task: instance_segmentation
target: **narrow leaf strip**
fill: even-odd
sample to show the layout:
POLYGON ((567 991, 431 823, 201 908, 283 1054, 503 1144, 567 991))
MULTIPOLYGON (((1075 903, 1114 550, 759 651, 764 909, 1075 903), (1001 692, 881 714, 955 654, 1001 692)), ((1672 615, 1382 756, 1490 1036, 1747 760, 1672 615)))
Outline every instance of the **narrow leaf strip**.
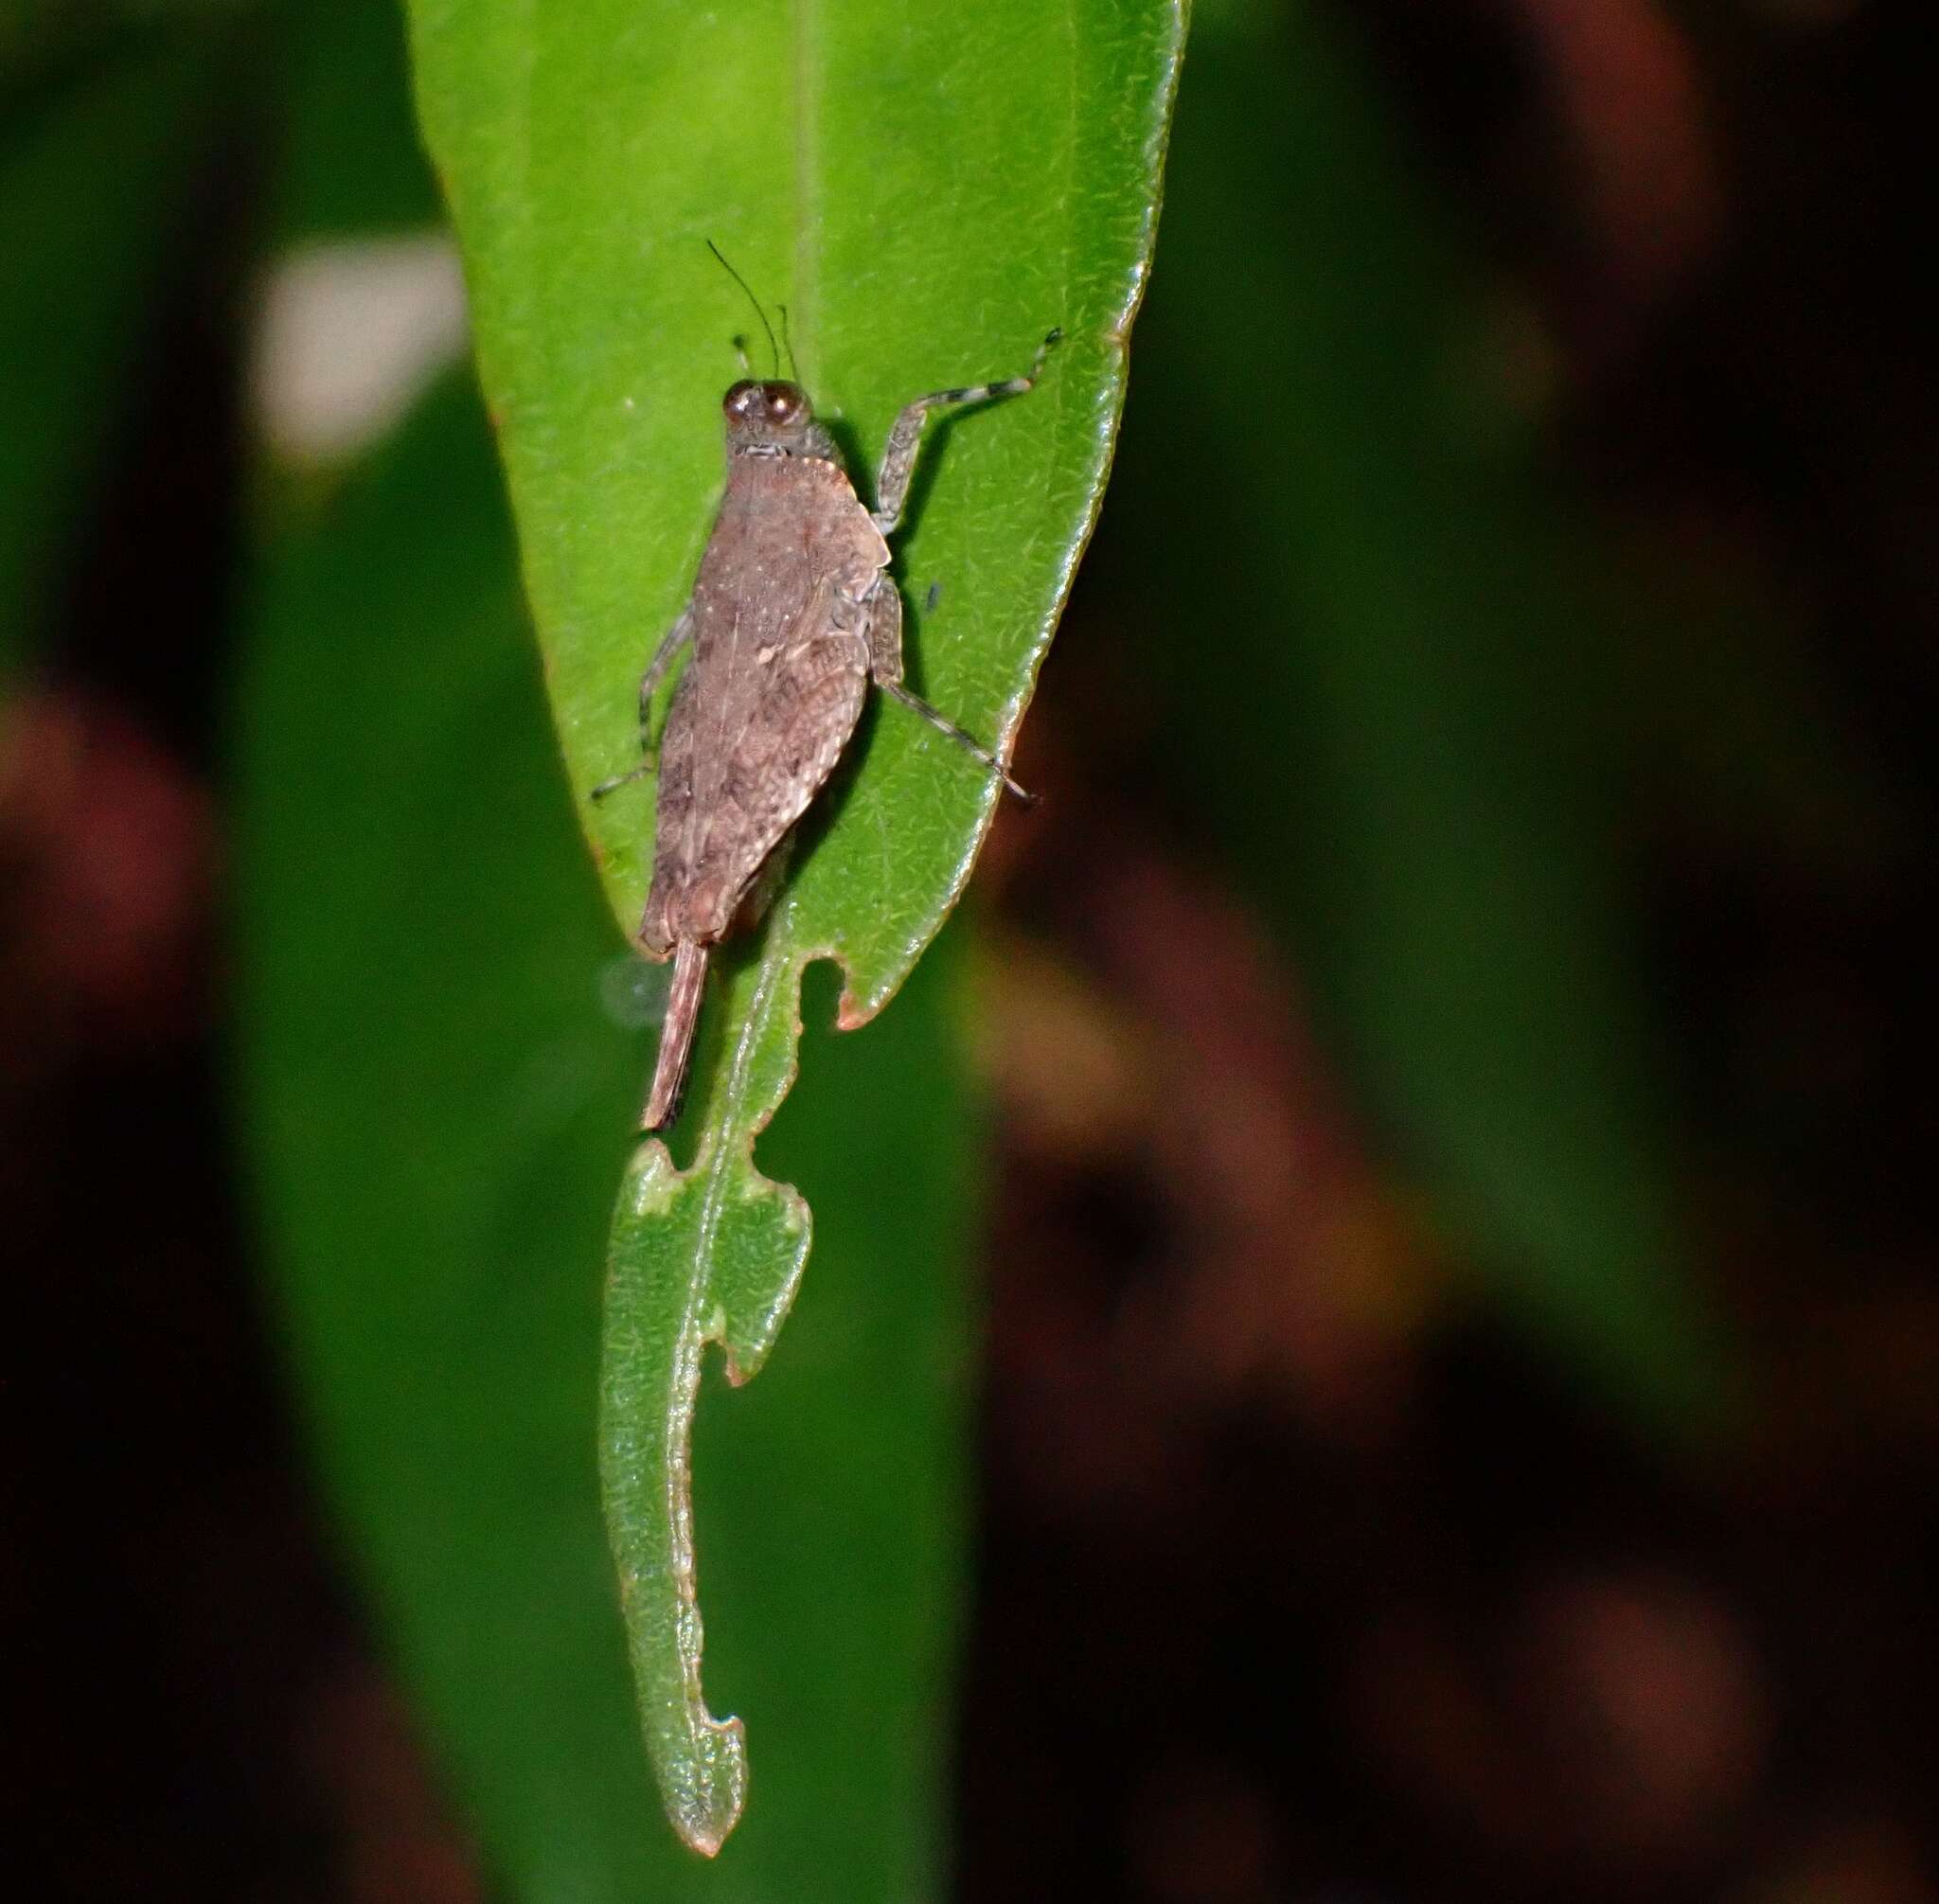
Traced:
POLYGON ((717 1009, 731 1010, 738 1032, 707 1094, 704 1149, 690 1172, 679 1174, 660 1141, 643 1144, 621 1189, 610 1244, 602 1404, 602 1481, 648 1744, 670 1819, 688 1844, 711 1857, 739 1818, 748 1779, 741 1721, 716 1721, 706 1710, 701 1683, 703 1628, 698 1603, 691 1497, 692 1430, 706 1343, 726 1349, 730 1380, 743 1381, 757 1372, 792 1303, 809 1251, 809 1206, 792 1188, 771 1183, 753 1171, 753 1134, 767 1123, 792 1081, 794 1025, 803 961, 779 934, 760 961, 738 971, 717 1009))

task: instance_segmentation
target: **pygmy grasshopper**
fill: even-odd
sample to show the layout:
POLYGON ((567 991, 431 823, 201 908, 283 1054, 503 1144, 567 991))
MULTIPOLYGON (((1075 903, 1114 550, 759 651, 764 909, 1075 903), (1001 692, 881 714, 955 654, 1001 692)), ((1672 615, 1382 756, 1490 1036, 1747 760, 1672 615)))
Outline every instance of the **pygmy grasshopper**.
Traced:
POLYGON ((923 396, 901 410, 887 438, 872 512, 860 501, 836 445, 795 382, 774 380, 736 382, 724 395, 727 486, 687 603, 653 654, 639 685, 643 765, 593 790, 597 798, 651 768, 650 704, 654 690, 686 648, 693 650, 669 706, 658 756, 657 824, 650 888, 635 940, 648 956, 675 965, 643 1130, 660 1130, 678 1112, 710 949, 728 934, 765 864, 831 773, 858 723, 868 680, 966 748, 1020 798, 1029 799, 991 752, 902 684, 902 600, 888 573, 888 537, 899 526, 926 419, 937 409, 1023 394, 1032 388, 1061 332, 1052 329, 1025 376, 923 396))

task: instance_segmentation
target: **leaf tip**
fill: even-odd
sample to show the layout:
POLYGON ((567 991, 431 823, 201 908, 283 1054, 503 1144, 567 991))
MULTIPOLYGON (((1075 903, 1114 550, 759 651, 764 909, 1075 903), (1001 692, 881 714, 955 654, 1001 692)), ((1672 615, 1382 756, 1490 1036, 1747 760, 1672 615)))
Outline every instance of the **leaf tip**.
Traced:
POLYGON ((844 986, 837 1006, 835 1021, 837 1031, 847 1032, 858 1029, 869 1023, 880 1012, 884 999, 858 990, 855 979, 845 963, 843 967, 844 986))
POLYGON ((747 1783, 747 1759, 742 1721, 735 1717, 722 1721, 705 1720, 695 1731, 693 1755, 666 1768, 670 1774, 665 1794, 668 1818, 681 1839, 694 1851, 709 1859, 716 1857, 738 1822, 744 1806, 747 1783))

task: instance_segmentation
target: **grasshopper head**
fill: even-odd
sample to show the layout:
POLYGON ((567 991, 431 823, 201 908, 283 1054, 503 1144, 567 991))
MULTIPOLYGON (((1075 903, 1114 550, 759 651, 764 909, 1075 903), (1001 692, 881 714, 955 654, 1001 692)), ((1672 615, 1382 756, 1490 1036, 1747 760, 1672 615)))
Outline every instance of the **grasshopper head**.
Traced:
POLYGON ((791 382, 742 380, 730 387, 722 401, 729 454, 794 454, 807 449, 813 421, 811 405, 804 389, 791 382))

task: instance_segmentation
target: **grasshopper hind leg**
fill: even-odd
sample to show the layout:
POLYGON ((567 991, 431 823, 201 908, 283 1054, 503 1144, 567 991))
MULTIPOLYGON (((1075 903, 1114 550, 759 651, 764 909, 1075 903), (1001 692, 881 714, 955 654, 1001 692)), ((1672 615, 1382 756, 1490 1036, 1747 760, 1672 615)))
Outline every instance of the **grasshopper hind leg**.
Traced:
POLYGON ((884 576, 871 599, 866 632, 871 677, 881 691, 910 709, 968 752, 1001 780, 1005 790, 1025 806, 1035 806, 1038 800, 1012 777, 1003 761, 971 735, 905 685, 902 679, 902 602, 894 583, 884 576))
POLYGON ((708 959, 708 947, 685 938, 676 947, 673 976, 652 1079, 641 1120, 641 1130, 650 1132, 663 1129, 678 1115, 685 1093, 708 959))

